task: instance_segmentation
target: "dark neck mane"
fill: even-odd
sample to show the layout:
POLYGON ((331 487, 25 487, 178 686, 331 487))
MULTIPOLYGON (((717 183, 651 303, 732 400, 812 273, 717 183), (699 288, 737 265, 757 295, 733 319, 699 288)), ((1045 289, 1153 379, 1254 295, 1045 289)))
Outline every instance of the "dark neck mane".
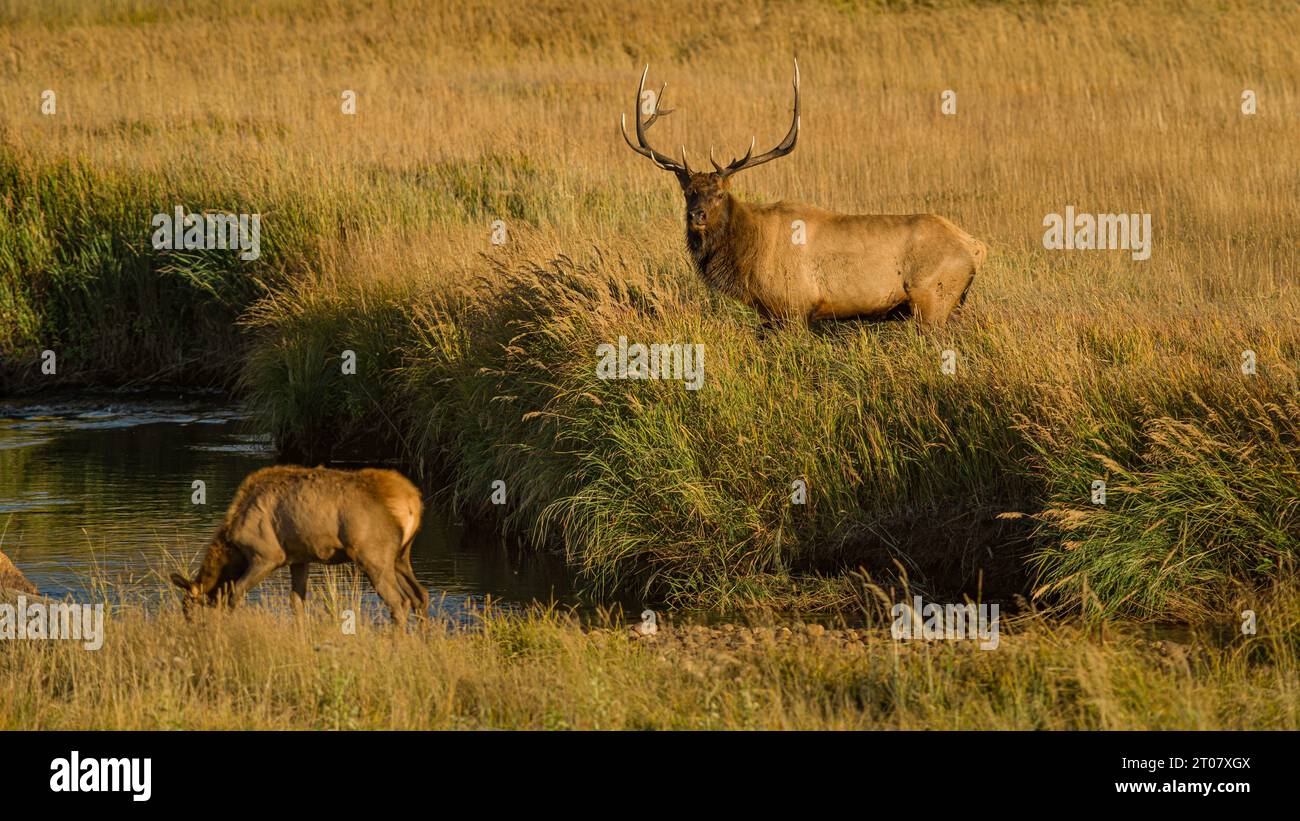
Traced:
POLYGON ((728 193, 726 216, 721 223, 702 233, 694 233, 687 228, 687 246, 698 272, 709 287, 745 301, 748 283, 753 273, 754 263, 760 247, 758 229, 743 204, 728 193))
POLYGON ((232 583, 240 577, 247 566, 247 560, 242 553, 230 545, 226 537, 226 529, 224 525, 214 538, 205 555, 196 581, 203 595, 213 594, 216 589, 232 583))

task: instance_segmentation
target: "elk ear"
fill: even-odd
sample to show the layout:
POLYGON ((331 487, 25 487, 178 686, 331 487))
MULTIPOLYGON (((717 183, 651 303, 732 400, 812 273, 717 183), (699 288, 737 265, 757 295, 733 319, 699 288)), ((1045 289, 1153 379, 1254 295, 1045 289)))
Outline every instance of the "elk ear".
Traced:
POLYGON ((170 577, 173 584, 185 592, 191 594, 193 593, 193 584, 185 577, 177 572, 173 572, 170 577))

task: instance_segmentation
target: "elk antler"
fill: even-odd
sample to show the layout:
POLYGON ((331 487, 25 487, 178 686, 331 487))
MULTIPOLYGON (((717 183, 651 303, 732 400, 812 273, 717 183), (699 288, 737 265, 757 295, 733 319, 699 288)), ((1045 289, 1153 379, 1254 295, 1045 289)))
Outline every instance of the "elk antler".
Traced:
POLYGON ((644 122, 640 115, 641 100, 649 67, 647 63, 641 78, 637 93, 634 115, 636 124, 635 129, 638 144, 634 144, 630 138, 626 129, 626 115, 621 115, 621 129, 625 140, 634 151, 650 159, 659 167, 679 175, 690 175, 691 171, 686 163, 684 146, 682 150, 683 157, 682 163, 678 163, 668 156, 653 149, 646 140, 645 131, 661 117, 672 113, 672 109, 660 111, 659 107, 666 84, 662 85, 660 92, 655 98, 653 112, 644 122))
POLYGON ((756 157, 752 156, 757 138, 752 138, 750 147, 744 156, 738 160, 734 159, 726 168, 719 166, 710 153, 710 160, 719 174, 726 177, 745 169, 750 168, 791 153, 796 144, 800 123, 800 75, 796 58, 794 62, 794 76, 793 85, 794 91, 793 120, 790 129, 785 137, 775 148, 756 157))

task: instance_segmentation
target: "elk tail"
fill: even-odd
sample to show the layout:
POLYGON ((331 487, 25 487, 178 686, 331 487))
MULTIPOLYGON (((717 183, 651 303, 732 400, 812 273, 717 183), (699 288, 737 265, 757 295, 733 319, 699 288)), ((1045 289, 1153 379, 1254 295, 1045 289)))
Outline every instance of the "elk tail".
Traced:
MULTIPOLYGON (((422 515, 422 501, 413 487, 409 493, 401 492, 405 489, 400 486, 379 497, 401 530, 402 551, 408 551, 415 534, 419 528, 422 515)), ((408 484, 403 479, 403 484, 408 484)))

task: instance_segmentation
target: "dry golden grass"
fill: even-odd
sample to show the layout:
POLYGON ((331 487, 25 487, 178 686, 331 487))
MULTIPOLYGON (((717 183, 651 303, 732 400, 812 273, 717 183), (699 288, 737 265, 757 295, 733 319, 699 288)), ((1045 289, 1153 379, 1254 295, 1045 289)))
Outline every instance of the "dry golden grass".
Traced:
MULTIPOLYGON (((963 5, 888 11, 865 4, 723 2, 706 6, 670 0, 615 9, 593 2, 543 2, 526 15, 480 0, 466 3, 270 3, 251 13, 235 3, 127 3, 5 4, 0 42, 0 110, 12 141, 51 156, 87 156, 98 168, 194 170, 206 177, 225 177, 252 198, 294 188, 341 198, 430 182, 429 165, 512 158, 486 188, 547 199, 536 217, 561 247, 620 238, 665 257, 680 246, 677 195, 671 179, 628 151, 617 134, 618 113, 629 110, 639 67, 647 60, 679 112, 655 129, 661 146, 685 145, 701 162, 711 144, 724 153, 743 150, 751 134, 774 144, 788 121, 790 57, 802 59, 805 95, 802 142, 793 157, 744 175, 738 188, 754 197, 799 199, 846 212, 943 212, 996 250, 974 297, 1010 309, 1071 297, 1073 309, 1095 310, 1093 300, 1139 299, 1186 305, 1244 297, 1293 298, 1299 232, 1290 207, 1300 193, 1296 142, 1299 15, 1291 4, 1156 3, 1135 9, 1121 3, 963 5), (1052 254, 1041 249, 1041 217, 1070 204, 1091 211, 1150 211, 1155 221, 1155 257, 1136 264, 1124 254, 1052 254), (58 94, 58 115, 41 116, 38 96, 47 87, 58 94), (1247 87, 1259 94, 1260 113, 1243 117, 1239 99, 1247 87), (359 93, 358 116, 339 113, 343 88, 359 93), (957 90, 958 115, 939 114, 939 94, 957 90)), ((467 243, 487 251, 488 218, 444 216, 419 228, 448 261, 461 258, 467 243)))
POLYGON ((580 627, 576 619, 554 611, 481 613, 457 630, 440 621, 403 633, 361 620, 354 635, 340 630, 342 609, 357 606, 356 576, 333 579, 306 619, 290 616, 282 596, 232 612, 210 612, 188 623, 170 601, 145 607, 137 601, 106 616, 103 648, 91 652, 70 641, 11 641, 0 645, 0 729, 1295 729, 1300 726, 1300 692, 1297 688, 1294 608, 1262 610, 1260 635, 1223 640, 1195 632, 1172 640, 1114 628, 1106 635, 1032 617, 1004 624, 998 650, 981 651, 971 641, 895 642, 884 628, 821 631, 815 627, 710 629, 670 623, 653 639, 632 639, 624 629, 580 627))
POLYGON ((500 3, 305 3, 285 0, 248 12, 239 3, 85 2, 0 5, 0 122, 20 156, 83 158, 101 173, 164 180, 163 190, 212 189, 211 201, 184 200, 192 207, 228 207, 234 199, 269 212, 265 241, 285 246, 277 264, 384 280, 421 273, 435 282, 464 280, 477 252, 502 253, 489 243, 490 222, 500 215, 517 237, 537 233, 537 249, 575 253, 594 245, 680 267, 680 202, 672 179, 629 151, 617 134, 618 115, 630 109, 638 68, 647 60, 679 112, 657 127, 655 138, 664 148, 684 144, 702 163, 709 145, 739 153, 752 135, 774 144, 788 121, 790 56, 800 56, 805 88, 803 138, 793 157, 738 177, 738 189, 756 199, 796 199, 848 212, 938 212, 989 243, 994 255, 972 290, 973 309, 1016 320, 1021 335, 1044 347, 1071 337, 1072 324, 1100 315, 1159 324, 1205 318, 1248 331, 1265 360, 1293 367, 1295 354, 1254 324, 1296 316, 1300 237, 1291 205, 1300 197, 1297 142, 1300 17, 1292 4, 1091 3, 978 5, 952 4, 894 10, 868 3, 659 2, 614 9, 597 2, 545 2, 520 15, 500 3), (1155 235, 1152 260, 1135 263, 1125 252, 1061 253, 1043 250, 1041 219, 1067 205, 1093 212, 1151 212, 1155 235), (958 92, 958 115, 941 116, 938 96, 947 88, 958 92), (1246 87, 1259 94, 1259 114, 1244 117, 1239 106, 1246 87), (339 112, 344 88, 360 95, 355 118, 339 112), (57 93, 57 116, 40 114, 40 93, 57 93), (323 216, 303 229, 303 213, 323 216))

